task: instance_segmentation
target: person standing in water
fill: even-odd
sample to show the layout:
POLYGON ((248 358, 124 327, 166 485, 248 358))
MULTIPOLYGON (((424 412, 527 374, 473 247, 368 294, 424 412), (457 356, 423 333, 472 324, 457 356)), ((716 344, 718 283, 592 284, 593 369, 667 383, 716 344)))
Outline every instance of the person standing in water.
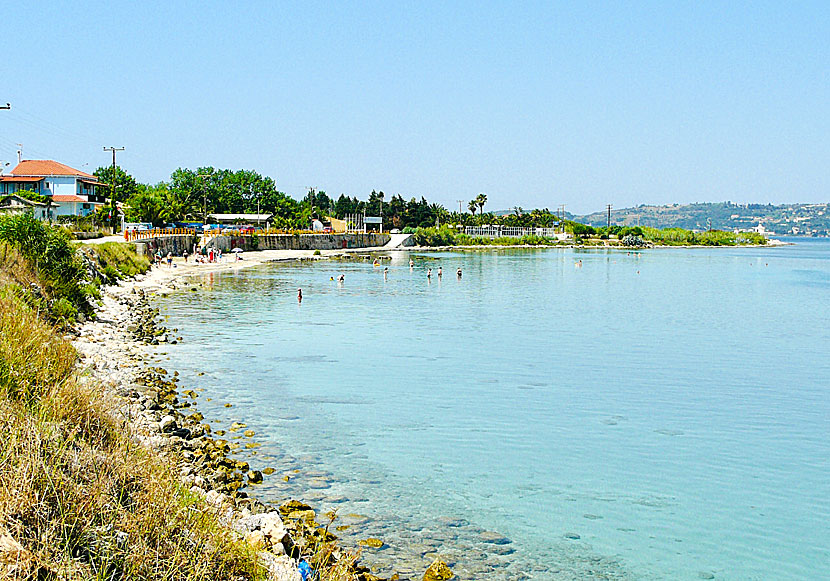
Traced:
POLYGON ((413 259, 410 258, 409 262, 409 266, 410 270, 413 269, 414 265, 414 263, 413 259))
POLYGON ((297 297, 298 303, 301 303, 303 298, 302 291, 301 287, 300 289, 299 287, 297 290, 297 297))
POLYGON ((431 279, 432 274, 432 270, 430 267, 427 272, 427 278, 430 279, 431 279))
POLYGON ((442 276, 442 268, 443 267, 439 266, 437 273, 438 278, 440 279, 442 276))
POLYGON ((384 277, 385 282, 388 278, 388 267, 384 267, 384 272, 383 270, 384 277))
POLYGON ((457 272, 456 270, 457 278, 459 278, 459 280, 462 276, 462 271, 461 267, 458 267, 457 272))

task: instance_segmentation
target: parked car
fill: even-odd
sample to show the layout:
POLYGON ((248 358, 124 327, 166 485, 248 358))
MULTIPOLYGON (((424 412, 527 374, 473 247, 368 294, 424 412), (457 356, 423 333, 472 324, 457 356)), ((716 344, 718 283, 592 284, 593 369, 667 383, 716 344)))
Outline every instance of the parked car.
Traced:
POLYGON ((324 227, 323 232, 326 233, 333 233, 333 231, 332 227, 324 227))

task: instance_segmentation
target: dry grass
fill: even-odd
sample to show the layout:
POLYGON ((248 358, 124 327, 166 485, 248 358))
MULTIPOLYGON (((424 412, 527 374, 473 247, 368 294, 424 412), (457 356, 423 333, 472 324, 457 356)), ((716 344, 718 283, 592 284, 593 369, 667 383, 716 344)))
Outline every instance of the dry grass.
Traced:
POLYGON ((192 495, 158 459, 132 443, 114 423, 99 395, 77 382, 73 372, 76 355, 71 346, 63 340, 24 303, 10 295, 0 297, 0 434, 0 531, 22 545, 22 550, 0 550, 0 578, 74 580, 158 579, 169 580, 258 579, 262 574, 247 546, 217 524, 216 518, 192 495))
POLYGON ((26 288, 37 282, 37 278, 30 263, 13 247, 4 242, 0 241, 0 287, 13 284, 26 288))

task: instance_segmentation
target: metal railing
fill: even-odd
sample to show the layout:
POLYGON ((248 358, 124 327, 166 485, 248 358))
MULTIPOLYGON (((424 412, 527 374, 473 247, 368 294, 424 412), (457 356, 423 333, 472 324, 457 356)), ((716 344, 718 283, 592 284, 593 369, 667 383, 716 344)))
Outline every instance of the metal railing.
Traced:
POLYGON ((171 236, 196 236, 196 230, 191 228, 168 228, 166 229, 136 230, 124 230, 124 237, 125 241, 130 241, 148 239, 171 236))
POLYGON ((475 227, 467 226, 464 233, 471 236, 495 238, 502 237, 514 237, 519 238, 532 235, 544 237, 555 237, 557 233, 555 228, 545 228, 539 227, 533 228, 511 227, 494 225, 492 226, 479 226, 475 227))

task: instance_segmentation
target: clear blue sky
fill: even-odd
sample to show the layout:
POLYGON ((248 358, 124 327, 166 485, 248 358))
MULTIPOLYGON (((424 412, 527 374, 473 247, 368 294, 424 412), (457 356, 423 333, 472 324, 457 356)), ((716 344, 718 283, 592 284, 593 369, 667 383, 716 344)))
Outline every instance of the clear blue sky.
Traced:
POLYGON ((274 178, 280 189, 298 197, 307 185, 365 198, 373 188, 408 197, 421 195, 450 207, 486 191, 491 209, 565 206, 578 213, 639 204, 700 201, 809 202, 830 201, 830 2, 699 2, 586 3, 391 2, 332 2, 125 2, 8 2, 0 12, 0 46, 4 65, 0 79, 0 102, 12 102, 12 111, 0 111, 0 160, 16 162, 16 143, 24 143, 24 158, 50 158, 89 170, 111 161, 101 146, 125 146, 118 163, 145 183, 167 179, 174 168, 203 166, 252 169, 274 178))

